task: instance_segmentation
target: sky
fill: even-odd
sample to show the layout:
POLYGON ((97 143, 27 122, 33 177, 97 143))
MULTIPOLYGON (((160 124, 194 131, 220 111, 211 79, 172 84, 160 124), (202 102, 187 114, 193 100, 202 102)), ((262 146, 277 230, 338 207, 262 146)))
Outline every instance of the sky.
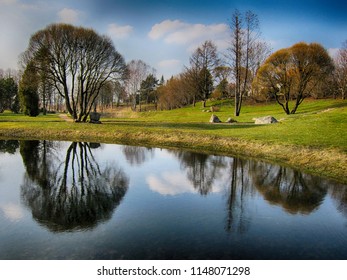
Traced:
POLYGON ((32 34, 52 23, 65 23, 92 28, 99 33, 111 37, 118 52, 122 54, 127 62, 133 59, 140 59, 144 61, 156 70, 159 79, 162 74, 167 79, 176 74, 180 73, 189 63, 189 58, 193 51, 206 40, 213 40, 221 54, 227 50, 230 34, 229 22, 232 14, 237 8, 241 13, 250 10, 258 16, 260 22, 261 38, 269 43, 273 51, 290 46, 298 42, 304 41, 308 43, 315 42, 322 44, 330 53, 334 53, 347 39, 347 1, 335 0, 326 1, 316 0, 294 0, 290 1, 270 0, 199 0, 195 1, 187 0, 157 0, 151 1, 129 0, 63 0, 59 1, 49 0, 0 0, 0 69, 18 68, 18 57, 27 47, 32 34))

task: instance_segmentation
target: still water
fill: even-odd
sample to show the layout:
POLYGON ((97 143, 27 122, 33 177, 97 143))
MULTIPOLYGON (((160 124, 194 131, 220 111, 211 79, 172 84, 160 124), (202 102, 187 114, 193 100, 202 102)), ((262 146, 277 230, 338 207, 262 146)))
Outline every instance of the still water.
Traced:
POLYGON ((42 141, 0 141, 0 259, 312 259, 347 259, 347 186, 302 173, 291 169, 258 161, 202 154, 186 151, 104 144, 42 141))

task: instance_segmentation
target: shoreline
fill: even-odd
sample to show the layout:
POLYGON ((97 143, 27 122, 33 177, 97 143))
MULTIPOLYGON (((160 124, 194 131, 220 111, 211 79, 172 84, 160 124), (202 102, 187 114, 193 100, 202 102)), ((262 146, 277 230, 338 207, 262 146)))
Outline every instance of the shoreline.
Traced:
MULTIPOLYGON (((84 129, 73 127, 66 129, 55 128, 49 129, 4 128, 0 127, 0 139, 5 140, 42 140, 63 141, 92 142, 110 144, 118 144, 140 146, 146 146, 171 149, 180 149, 198 152, 228 156, 238 156, 278 164, 302 171, 306 173, 319 176, 336 181, 343 184, 347 184, 347 155, 345 152, 335 148, 319 148, 288 144, 277 144, 267 143, 263 141, 247 140, 236 138, 201 134, 177 131, 173 129, 168 132, 147 130, 137 131, 111 131, 106 133, 97 129, 92 134, 90 129, 84 129)), ((89 124, 83 124, 87 126, 96 126, 89 124)), ((117 128, 116 124, 113 128, 117 128)))

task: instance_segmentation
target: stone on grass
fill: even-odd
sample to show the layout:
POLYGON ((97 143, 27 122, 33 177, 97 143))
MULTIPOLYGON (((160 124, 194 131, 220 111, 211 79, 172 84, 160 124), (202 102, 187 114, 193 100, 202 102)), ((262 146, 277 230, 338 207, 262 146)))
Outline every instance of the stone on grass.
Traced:
POLYGON ((226 120, 226 123, 235 123, 238 122, 230 117, 226 120))
POLYGON ((255 124, 268 124, 275 123, 279 122, 273 117, 271 116, 267 116, 265 117, 255 118, 254 121, 255 119, 255 124))
POLYGON ((215 115, 213 113, 209 121, 211 123, 220 123, 221 122, 220 119, 215 115))
POLYGON ((101 114, 96 112, 91 112, 90 115, 90 123, 97 124, 101 124, 100 118, 101 116, 101 114))

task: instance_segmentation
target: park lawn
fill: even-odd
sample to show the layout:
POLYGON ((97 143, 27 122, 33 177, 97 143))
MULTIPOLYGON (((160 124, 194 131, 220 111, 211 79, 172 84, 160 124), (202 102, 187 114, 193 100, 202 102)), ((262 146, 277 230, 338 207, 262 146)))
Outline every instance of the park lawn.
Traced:
POLYGON ((295 115, 286 115, 278 104, 247 105, 243 106, 240 117, 233 117, 233 108, 229 102, 207 104, 219 106, 219 111, 214 113, 224 122, 229 116, 239 121, 234 124, 212 124, 208 123, 211 113, 202 111, 201 104, 184 108, 167 111, 156 111, 135 113, 130 111, 123 111, 121 117, 102 116, 103 125, 95 125, 87 123, 73 123, 64 121, 56 114, 52 115, 40 116, 34 118, 8 113, 0 114, 0 138, 7 139, 38 139, 97 142, 179 148, 223 154, 244 156, 263 159, 302 169, 310 173, 315 173, 336 179, 342 182, 347 182, 346 176, 347 172, 347 101, 328 99, 330 100, 305 100, 295 115), (252 118, 272 115, 281 122, 276 124, 266 125, 255 125, 252 118))
POLYGON ((164 131, 169 130, 179 132, 213 136, 228 137, 255 141, 261 141, 271 144, 282 144, 301 145, 309 147, 324 148, 337 148, 347 152, 347 137, 345 131, 347 131, 347 101, 328 99, 330 100, 306 100, 299 108, 298 112, 294 115, 286 115, 280 106, 274 103, 267 105, 253 105, 243 106, 240 117, 233 117, 233 108, 230 103, 224 103, 218 112, 202 112, 200 104, 195 107, 189 107, 167 111, 142 112, 135 114, 129 111, 129 116, 117 119, 111 118, 103 118, 105 124, 117 123, 123 121, 139 130, 143 126, 150 130, 164 131), (255 125, 253 118, 269 115, 274 116, 280 123, 272 125, 255 125), (208 124, 209 119, 212 114, 217 115, 222 121, 226 121, 229 116, 239 122, 238 123, 230 124, 208 124))

